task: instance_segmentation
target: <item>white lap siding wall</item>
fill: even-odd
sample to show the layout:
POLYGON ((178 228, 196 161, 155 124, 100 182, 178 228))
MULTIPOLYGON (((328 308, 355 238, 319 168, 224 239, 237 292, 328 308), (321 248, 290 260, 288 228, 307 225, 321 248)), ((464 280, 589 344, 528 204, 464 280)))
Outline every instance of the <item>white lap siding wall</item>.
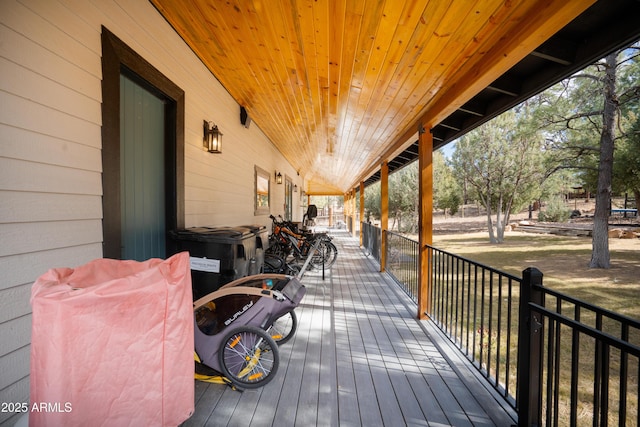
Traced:
MULTIPOLYGON (((297 174, 260 130, 255 121, 248 130, 240 125, 238 105, 148 1, 144 0, 1 0, 0 8, 0 402, 28 402, 31 313, 29 300, 32 282, 49 268, 77 266, 102 256, 101 63, 101 29, 103 25, 185 92, 185 226, 216 225, 269 224, 268 215, 254 216, 254 164, 271 173, 276 170, 295 178, 297 174), (204 119, 214 121, 224 134, 222 154, 214 155, 202 151, 202 124, 204 119)), ((272 182, 271 213, 283 214, 284 188, 272 182)), ((14 413, 0 413, 0 425, 12 425, 17 419, 14 413)), ((300 220, 302 211, 294 208, 294 219, 300 220)), ((302 188, 302 179, 294 183, 302 188)))

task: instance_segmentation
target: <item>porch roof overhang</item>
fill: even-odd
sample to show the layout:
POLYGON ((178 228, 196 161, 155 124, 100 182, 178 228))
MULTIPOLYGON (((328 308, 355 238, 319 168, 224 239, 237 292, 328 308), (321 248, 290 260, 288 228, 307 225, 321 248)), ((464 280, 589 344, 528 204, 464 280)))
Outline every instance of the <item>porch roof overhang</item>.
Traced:
POLYGON ((460 1, 426 0, 399 1, 361 0, 347 2, 343 0, 150 0, 188 45, 306 181, 307 194, 343 194, 363 181, 368 184, 378 179, 380 163, 389 161, 390 173, 417 158, 417 128, 432 129, 435 150, 608 53, 640 37, 636 17, 640 15, 639 0, 541 0, 522 2, 495 0, 460 1))

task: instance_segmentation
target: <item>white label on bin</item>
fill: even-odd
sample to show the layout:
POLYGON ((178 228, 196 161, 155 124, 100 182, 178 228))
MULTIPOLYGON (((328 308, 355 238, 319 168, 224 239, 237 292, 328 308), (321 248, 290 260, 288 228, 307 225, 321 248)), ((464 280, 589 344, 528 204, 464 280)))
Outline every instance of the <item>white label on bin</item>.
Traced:
POLYGON ((220 273, 220 260, 214 259, 200 258, 194 257, 190 257, 190 266, 192 270, 208 272, 215 273, 220 273))

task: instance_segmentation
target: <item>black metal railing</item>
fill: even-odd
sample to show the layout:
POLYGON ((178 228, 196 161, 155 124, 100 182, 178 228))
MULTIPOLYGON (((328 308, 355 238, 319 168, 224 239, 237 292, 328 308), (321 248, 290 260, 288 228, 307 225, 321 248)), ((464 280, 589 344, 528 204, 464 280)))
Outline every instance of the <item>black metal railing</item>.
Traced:
MULTIPOLYGON (((520 426, 543 425, 554 426, 591 424, 595 426, 618 425, 640 426, 638 377, 640 373, 640 322, 542 286, 542 273, 535 269, 524 269, 521 278, 427 245, 426 253, 429 258, 428 284, 431 293, 428 315, 470 361, 487 381, 518 413, 520 426), (519 335, 529 339, 518 340, 519 335)), ((392 232, 386 232, 386 270, 416 302, 418 293, 419 246, 417 242, 392 232)))
MULTIPOLYGON (((451 340, 511 406, 516 407, 515 392, 517 381, 517 335, 518 315, 517 292, 521 279, 495 269, 427 245, 427 255, 431 261, 431 273, 429 279, 431 294, 431 306, 427 308, 429 317, 451 340)), ((418 295, 419 243, 393 232, 386 231, 386 271, 416 303, 418 295)))
POLYGON ((517 384, 517 361, 518 289, 521 279, 495 269, 427 245, 427 255, 431 261, 430 287, 431 293, 431 306, 427 308, 429 317, 451 340, 494 388, 513 408, 517 405, 514 396, 517 384))
POLYGON ((385 269, 407 294, 417 303, 418 288, 419 254, 419 244, 414 240, 393 232, 386 231, 387 252, 385 269))
POLYGON ((368 253, 376 260, 380 263, 381 257, 381 228, 373 225, 369 223, 362 222, 361 224, 363 236, 363 247, 367 253, 368 253))
POLYGON ((537 425, 562 426, 566 425, 621 426, 640 426, 638 378, 640 367, 640 322, 619 314, 571 297, 542 286, 542 273, 535 269, 528 269, 523 272, 521 315, 521 335, 530 337, 521 341, 519 351, 520 356, 521 376, 518 392, 519 400, 519 426, 537 425))

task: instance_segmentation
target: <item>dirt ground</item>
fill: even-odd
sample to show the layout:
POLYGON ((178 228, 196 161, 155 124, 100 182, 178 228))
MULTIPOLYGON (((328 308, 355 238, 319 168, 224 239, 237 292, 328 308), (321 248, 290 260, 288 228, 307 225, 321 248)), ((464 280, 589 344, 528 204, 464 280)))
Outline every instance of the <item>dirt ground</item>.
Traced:
MULTIPOLYGON (((455 216, 446 215, 441 211, 433 213, 433 228, 434 234, 445 234, 487 231, 487 219, 484 209, 476 205, 465 205, 455 216)), ((567 209, 580 211, 581 216, 577 218, 569 220, 565 225, 569 226, 578 224, 583 225, 592 223, 592 218, 595 211, 595 203, 594 199, 586 200, 582 199, 567 201, 567 209)), ((630 218, 625 218, 621 216, 616 216, 611 219, 612 227, 633 228, 640 228, 640 217, 630 218)), ((509 223, 517 223, 521 221, 528 221, 537 222, 538 218, 539 210, 533 210, 530 214, 527 209, 515 214, 510 214, 509 223)), ((613 202, 613 207, 622 207, 622 201, 618 200, 613 202)), ((495 215, 493 217, 495 221, 495 215)))

